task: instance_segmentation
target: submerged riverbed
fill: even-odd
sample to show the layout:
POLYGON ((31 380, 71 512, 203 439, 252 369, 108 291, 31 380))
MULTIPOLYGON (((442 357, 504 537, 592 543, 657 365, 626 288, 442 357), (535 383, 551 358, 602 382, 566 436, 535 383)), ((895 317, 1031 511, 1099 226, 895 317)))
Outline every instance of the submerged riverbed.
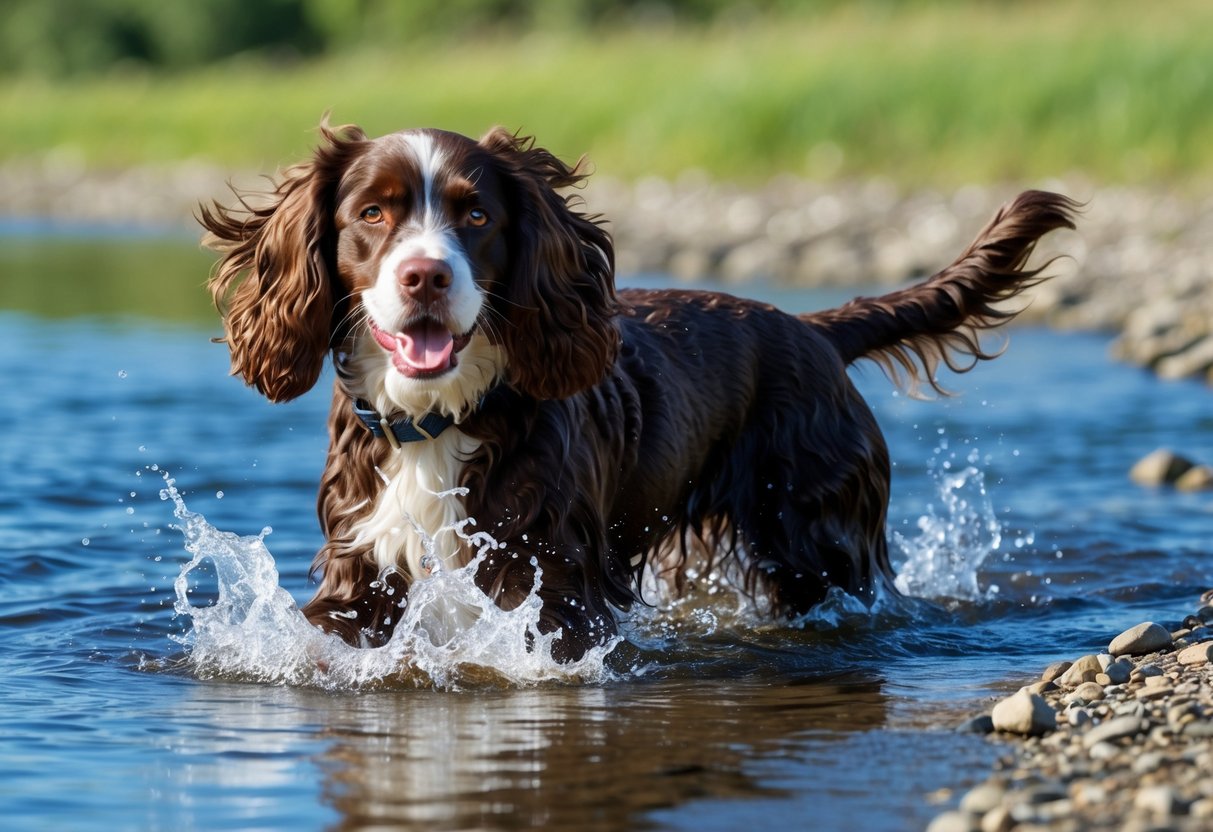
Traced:
MULTIPOLYGON (((722 595, 695 607, 640 612, 628 619, 628 642, 563 681, 504 648, 480 657, 493 673, 466 667, 473 650, 434 652, 423 672, 393 673, 389 656, 337 648, 293 628, 290 601, 309 597, 306 572, 320 538, 313 507, 325 442, 326 388, 289 405, 270 406, 229 376, 216 324, 155 306, 125 316, 113 290, 93 306, 72 295, 52 303, 58 269, 90 269, 97 284, 120 288, 129 263, 175 270, 200 263, 185 244, 131 238, 84 261, 62 252, 89 244, 44 238, 4 261, 6 282, 49 286, 37 303, 9 292, 0 319, 0 378, 4 379, 0 537, 6 567, 0 577, 0 812, 15 829, 361 828, 737 829, 757 824, 826 829, 919 830, 956 791, 984 779, 998 746, 949 729, 1051 661, 1097 650, 1113 632, 1145 619, 1182 617, 1213 580, 1213 502, 1208 495, 1142 490, 1126 479, 1132 461, 1161 445, 1213 461, 1213 391, 1197 382, 1166 382, 1108 360, 1106 337, 1015 328, 1006 355, 948 383, 956 398, 923 403, 898 394, 873 366, 854 373, 886 432, 895 466, 889 529, 905 599, 885 599, 872 614, 841 598, 796 628, 762 626, 722 595), (327 674, 301 660, 332 649, 327 674), (242 580, 227 566, 264 567, 242 580)), ((754 287, 745 289, 793 312, 835 304, 841 294, 754 287)))

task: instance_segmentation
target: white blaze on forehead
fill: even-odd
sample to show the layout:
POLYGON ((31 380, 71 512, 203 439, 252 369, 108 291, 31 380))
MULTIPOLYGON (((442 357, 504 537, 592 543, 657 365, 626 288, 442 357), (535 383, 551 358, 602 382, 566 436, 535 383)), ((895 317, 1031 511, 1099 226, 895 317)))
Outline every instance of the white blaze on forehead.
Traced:
POLYGON ((443 154, 435 145, 432 135, 425 133, 406 133, 403 138, 410 149, 417 163, 423 184, 422 195, 422 221, 424 226, 429 228, 434 219, 439 215, 438 207, 434 203, 436 177, 444 162, 443 154))

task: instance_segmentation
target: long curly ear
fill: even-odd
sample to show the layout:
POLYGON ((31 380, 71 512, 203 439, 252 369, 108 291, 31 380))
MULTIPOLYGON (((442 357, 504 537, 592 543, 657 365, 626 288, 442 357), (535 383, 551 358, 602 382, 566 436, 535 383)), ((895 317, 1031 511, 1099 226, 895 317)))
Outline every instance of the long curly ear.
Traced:
POLYGON ((620 338, 616 320, 618 309, 614 284, 614 248, 610 237, 594 218, 575 211, 557 189, 575 185, 585 178, 580 165, 568 166, 546 150, 534 146, 533 138, 516 136, 498 127, 482 138, 480 144, 494 156, 508 186, 510 266, 504 285, 494 291, 502 297, 499 311, 505 322, 497 334, 507 352, 509 382, 520 391, 539 399, 565 398, 597 384, 611 367, 618 353, 620 338))
POLYGON ((243 193, 233 188, 237 204, 228 208, 217 203, 201 206, 198 220, 206 230, 202 243, 223 255, 208 284, 223 319, 233 375, 238 375, 272 401, 285 401, 303 394, 315 384, 322 369, 330 340, 335 299, 330 269, 334 249, 333 210, 334 192, 346 164, 366 147, 366 135, 354 125, 331 130, 326 121, 319 127, 326 144, 318 148, 311 160, 288 168, 270 193, 243 193))

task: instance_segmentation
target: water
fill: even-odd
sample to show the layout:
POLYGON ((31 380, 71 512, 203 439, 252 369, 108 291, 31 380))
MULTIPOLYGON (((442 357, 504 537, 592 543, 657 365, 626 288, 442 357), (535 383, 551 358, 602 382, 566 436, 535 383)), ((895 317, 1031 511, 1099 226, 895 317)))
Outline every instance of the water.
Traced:
MULTIPOLYGON (((425 630, 422 600, 398 639, 381 651, 354 651, 301 625, 292 605, 310 596, 305 572, 320 539, 312 505, 326 442, 324 390, 287 405, 269 406, 231 377, 201 297, 166 308, 143 293, 122 294, 114 268, 147 263, 148 277, 199 294, 206 263, 184 242, 40 238, 14 245, 2 238, 5 289, 0 294, 1 417, 0 546, 0 810, 9 829, 488 828, 732 830, 760 824, 826 829, 919 830, 957 791, 985 777, 998 746, 948 729, 1053 660, 1098 649, 1118 630, 1149 617, 1173 621, 1213 582, 1213 499, 1137 488, 1124 475, 1134 460, 1163 444, 1213 461, 1213 392, 1195 383, 1165 383, 1106 359, 1106 337, 1017 329, 1005 356, 949 383, 957 398, 926 403, 899 396, 873 367, 856 374, 888 437, 895 466, 890 532, 907 600, 885 599, 872 614, 839 597, 797 628, 764 627, 727 591, 631 617, 621 646, 569 670, 517 649, 534 611, 487 615, 482 629, 451 642, 425 630), (83 314, 81 280, 111 286, 101 315, 83 314)), ((791 311, 831 305, 838 295, 754 288, 791 311)), ((466 579, 450 572, 428 585, 432 596, 467 590, 466 579)))

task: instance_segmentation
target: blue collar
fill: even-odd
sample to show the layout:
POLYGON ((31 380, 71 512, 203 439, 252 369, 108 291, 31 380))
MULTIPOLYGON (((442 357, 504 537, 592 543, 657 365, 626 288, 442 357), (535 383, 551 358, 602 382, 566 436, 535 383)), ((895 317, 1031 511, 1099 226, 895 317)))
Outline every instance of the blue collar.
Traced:
POLYGON ((389 443, 397 449, 404 443, 431 440, 435 438, 455 422, 454 417, 433 412, 428 413, 418 421, 408 416, 392 421, 382 416, 363 400, 353 400, 353 411, 374 436, 388 439, 389 443))

